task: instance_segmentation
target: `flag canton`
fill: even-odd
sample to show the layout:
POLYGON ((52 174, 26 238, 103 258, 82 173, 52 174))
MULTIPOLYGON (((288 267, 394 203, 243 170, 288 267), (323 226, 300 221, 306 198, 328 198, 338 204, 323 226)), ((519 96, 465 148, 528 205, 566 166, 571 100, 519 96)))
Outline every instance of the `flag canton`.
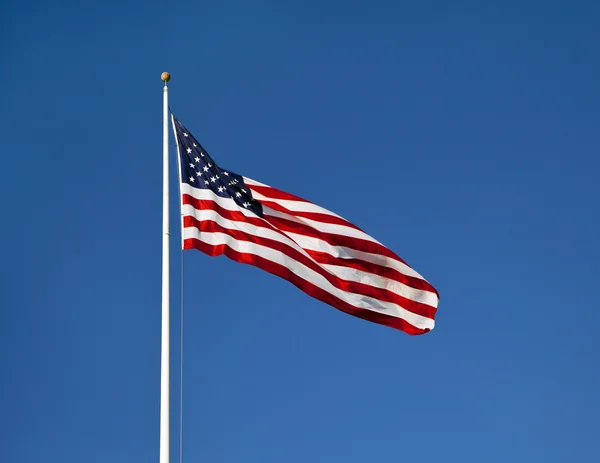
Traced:
POLYGON ((242 176, 221 168, 217 165, 201 145, 179 121, 173 118, 175 130, 179 151, 181 181, 195 188, 211 190, 215 195, 225 198, 231 198, 242 208, 249 210, 261 217, 263 216, 262 205, 254 199, 250 190, 245 184, 242 176))

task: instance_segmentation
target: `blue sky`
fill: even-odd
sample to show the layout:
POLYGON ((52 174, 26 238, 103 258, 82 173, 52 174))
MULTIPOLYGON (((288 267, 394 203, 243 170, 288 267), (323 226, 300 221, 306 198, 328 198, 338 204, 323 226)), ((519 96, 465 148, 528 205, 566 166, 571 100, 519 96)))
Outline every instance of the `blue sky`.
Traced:
MULTIPOLYGON (((1 204, 3 210, 0 309, 0 444, 5 462, 158 462, 160 335, 162 71, 171 71, 171 109, 222 166, 316 202, 353 221, 404 258, 436 286, 441 296, 436 329, 418 338, 345 315, 301 293, 290 284, 252 267, 190 251, 185 254, 184 461, 247 462, 530 462, 596 461, 599 457, 598 285, 600 70, 598 57, 600 8, 595 2, 439 2, 145 2, 124 2, 4 2, 0 8, 0 47, 3 67, 1 204)), ((179 383, 178 328, 181 273, 175 188, 172 205, 173 239, 173 461, 177 461, 179 383)))

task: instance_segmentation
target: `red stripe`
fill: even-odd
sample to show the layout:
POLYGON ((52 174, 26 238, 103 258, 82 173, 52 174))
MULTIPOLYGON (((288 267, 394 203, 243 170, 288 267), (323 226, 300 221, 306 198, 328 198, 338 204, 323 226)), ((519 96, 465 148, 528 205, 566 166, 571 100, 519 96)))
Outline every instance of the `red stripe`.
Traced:
POLYGON ((391 291, 366 284, 342 279, 334 275, 291 246, 272 239, 266 238, 236 230, 226 228, 212 220, 206 220, 198 221, 195 217, 185 216, 183 223, 184 228, 192 227, 204 232, 216 232, 226 234, 239 241, 250 242, 276 250, 284 254, 307 267, 322 276, 335 287, 343 291, 350 292, 373 298, 378 300, 395 304, 413 313, 433 319, 437 308, 409 299, 391 291))
POLYGON ((439 295, 437 291, 430 283, 423 279, 405 275, 397 270, 392 268, 358 259, 340 258, 332 256, 324 252, 309 250, 304 250, 310 255, 312 259, 321 264, 333 265, 353 268, 362 271, 383 277, 406 285, 416 290, 427 291, 436 295, 439 300, 439 295))
MULTIPOLYGON (((334 245, 343 246, 357 250, 382 255, 398 261, 408 266, 402 259, 393 252, 384 246, 374 242, 358 238, 349 237, 344 235, 332 234, 321 232, 308 225, 294 221, 269 215, 267 210, 264 219, 274 224, 278 222, 277 228, 290 232, 298 232, 302 229, 304 235, 310 236, 322 239, 330 244, 339 243, 334 245)), ((268 201, 259 201, 264 205, 268 206, 277 211, 297 217, 302 217, 325 223, 348 226, 362 232, 359 228, 343 219, 328 215, 311 212, 303 212, 291 211, 284 207, 268 201)), ((195 201, 210 201, 208 200, 199 200, 185 193, 182 199, 183 204, 189 204, 193 206, 195 201)))
POLYGON ((345 235, 336 234, 319 231, 310 225, 279 217, 269 216, 265 218, 279 229, 286 231, 320 239, 332 245, 345 247, 369 253, 382 255, 407 265, 404 261, 393 252, 381 244, 361 238, 357 238, 345 235))
POLYGON ((260 203, 277 211, 285 213, 293 216, 306 218, 309 219, 328 224, 340 225, 349 227, 361 231, 361 229, 353 224, 342 218, 324 213, 301 211, 292 211, 277 203, 265 200, 259 200, 260 203))
POLYGON ((420 329, 412 325, 403 319, 356 307, 351 305, 322 289, 298 276, 285 267, 255 254, 241 253, 224 244, 213 246, 194 238, 184 240, 184 249, 197 249, 209 255, 214 256, 224 254, 231 259, 237 262, 253 265, 290 282, 307 294, 353 316, 367 320, 403 331, 411 335, 425 334, 430 329, 420 329))
MULTIPOLYGON (((238 211, 231 211, 222 207, 217 203, 211 200, 200 200, 184 193, 183 203, 191 206, 198 210, 214 210, 224 218, 234 221, 246 222, 258 227, 268 228, 281 234, 289 239, 281 230, 291 232, 298 232, 298 228, 304 228, 305 233, 299 233, 315 237, 336 245, 332 239, 341 235, 326 234, 307 226, 288 220, 271 217, 264 219, 257 217, 249 217, 238 211)), ((339 258, 323 252, 309 250, 305 250, 315 261, 321 264, 327 264, 353 268, 387 278, 406 285, 414 289, 431 292, 439 296, 435 288, 426 281, 422 279, 406 275, 395 269, 357 259, 339 258)), ((345 239, 346 244, 339 244, 353 247, 345 239)))
MULTIPOLYGON (((306 224, 297 222, 279 217, 267 216, 266 220, 280 230, 286 232, 295 233, 319 239, 328 243, 334 246, 341 246, 360 251, 381 255, 408 265, 394 253, 383 245, 363 239, 351 237, 346 235, 333 234, 320 231, 306 224)), ((396 273, 387 272, 392 275, 396 274, 400 277, 383 275, 378 271, 373 273, 390 278, 417 289, 433 292, 437 294, 436 290, 425 280, 405 275, 395 269, 391 269, 396 273)), ((355 260, 358 262, 366 262, 358 259, 339 259, 345 263, 335 263, 332 265, 345 265, 346 260, 355 260)), ((379 266, 385 269, 388 267, 379 266)), ((368 265, 378 265, 366 263, 368 265)))
POLYGON ((198 210, 213 210, 223 217, 232 221, 245 222, 260 227, 271 229, 285 236, 285 235, 269 224, 265 219, 258 217, 247 216, 240 211, 232 211, 221 206, 216 202, 212 200, 198 199, 185 193, 182 197, 182 203, 185 205, 189 205, 198 210))
POLYGON ((251 190, 271 199, 275 199, 297 201, 308 203, 311 203, 304 199, 294 195, 277 189, 269 186, 249 184, 247 182, 246 184, 251 190))

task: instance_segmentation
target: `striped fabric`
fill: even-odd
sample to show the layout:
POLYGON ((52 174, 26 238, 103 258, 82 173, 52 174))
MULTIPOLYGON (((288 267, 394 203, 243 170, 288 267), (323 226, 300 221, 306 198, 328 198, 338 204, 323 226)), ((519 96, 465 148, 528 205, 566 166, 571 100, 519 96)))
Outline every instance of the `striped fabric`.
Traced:
POLYGON ((224 254, 232 260, 253 265, 289 281, 307 294, 349 314, 401 330, 412 335, 427 333, 434 327, 434 317, 439 299, 437 291, 422 277, 393 252, 357 227, 336 214, 303 199, 219 167, 197 141, 180 122, 172 118, 178 149, 180 170, 182 210, 182 232, 184 249, 197 249, 211 256, 224 254))

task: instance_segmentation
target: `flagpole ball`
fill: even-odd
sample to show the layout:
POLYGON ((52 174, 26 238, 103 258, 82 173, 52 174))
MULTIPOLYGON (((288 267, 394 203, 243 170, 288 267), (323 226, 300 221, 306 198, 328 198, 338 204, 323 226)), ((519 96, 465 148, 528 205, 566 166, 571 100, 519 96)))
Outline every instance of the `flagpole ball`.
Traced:
POLYGON ((161 80, 166 83, 167 82, 170 80, 170 73, 166 72, 163 72, 161 75, 161 80))

